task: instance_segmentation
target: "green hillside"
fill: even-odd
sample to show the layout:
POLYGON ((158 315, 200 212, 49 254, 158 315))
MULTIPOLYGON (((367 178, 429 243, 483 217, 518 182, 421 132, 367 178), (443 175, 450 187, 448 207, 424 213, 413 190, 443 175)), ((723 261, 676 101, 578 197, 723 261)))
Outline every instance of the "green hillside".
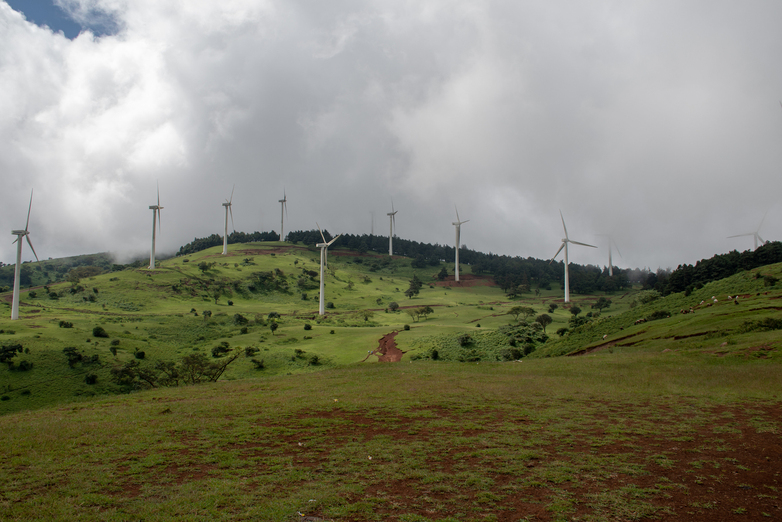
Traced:
POLYGON ((773 356, 779 286, 768 286, 774 277, 781 278, 780 265, 772 265, 713 282, 691 292, 661 296, 652 291, 609 294, 610 307, 594 311, 599 295, 575 296, 573 305, 583 308, 576 321, 562 301, 558 287, 510 299, 487 277, 470 275, 468 266, 462 267, 463 281, 457 286, 451 276, 441 281, 437 274, 452 268, 448 263, 415 268, 408 258, 330 248, 326 290, 327 316, 317 315, 319 249, 273 242, 232 244, 226 257, 218 247, 163 261, 156 270, 110 265, 105 255, 52 261, 69 280, 23 291, 20 321, 9 321, 11 292, 4 293, 0 325, 0 345, 15 352, 8 359, 9 369, 0 369, 0 414, 167 384, 163 364, 178 364, 187 357, 200 354, 204 363, 223 364, 236 356, 219 378, 229 380, 307 373, 345 365, 377 363, 373 351, 382 337, 396 331, 395 341, 407 360, 504 361, 596 351, 681 350, 773 356), (544 330, 532 320, 545 312, 553 320, 544 330), (508 315, 518 305, 531 309, 532 315, 508 315), (418 295, 406 296, 412 280, 420 280, 418 295), (665 313, 664 318, 636 325, 637 320, 665 313), (692 307, 695 313, 681 315, 680 310, 692 307), (430 311, 422 315, 414 312, 424 307, 430 311), (736 304, 726 296, 739 296, 736 304))
POLYGON ((137 520, 141 519, 398 521, 515 520, 768 519, 778 515, 782 374, 779 333, 782 323, 782 264, 764 266, 665 297, 651 290, 578 296, 566 307, 557 286, 511 299, 489 279, 462 267, 463 283, 436 277, 449 263, 413 269, 411 259, 330 248, 326 300, 333 305, 321 319, 317 313, 319 250, 303 246, 267 242, 230 245, 228 257, 217 247, 163 261, 156 271, 129 267, 24 291, 20 321, 10 321, 10 293, 1 294, 0 344, 6 365, 0 368, 0 442, 6 450, 0 466, 0 519, 137 520), (218 366, 234 358, 216 382, 171 387, 170 371, 195 358, 218 366), (401 364, 377 364, 379 339, 392 332, 403 355, 401 364), (418 295, 406 296, 412 280, 421 280, 418 295), (543 313, 552 318, 545 328, 532 320, 543 313), (612 302, 599 310, 601 297, 612 302))

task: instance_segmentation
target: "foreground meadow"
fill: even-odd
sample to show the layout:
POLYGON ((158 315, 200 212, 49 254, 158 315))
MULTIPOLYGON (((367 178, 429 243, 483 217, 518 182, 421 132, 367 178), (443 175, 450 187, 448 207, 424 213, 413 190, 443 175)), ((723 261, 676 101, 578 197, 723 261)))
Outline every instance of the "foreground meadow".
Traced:
POLYGON ((605 352, 592 356, 474 364, 425 361, 350 366, 314 373, 156 390, 0 417, 0 438, 4 451, 0 466, 0 518, 7 520, 332 520, 336 521, 603 520, 765 520, 782 518, 782 401, 782 368, 776 359, 708 357, 685 353, 623 354, 605 352))

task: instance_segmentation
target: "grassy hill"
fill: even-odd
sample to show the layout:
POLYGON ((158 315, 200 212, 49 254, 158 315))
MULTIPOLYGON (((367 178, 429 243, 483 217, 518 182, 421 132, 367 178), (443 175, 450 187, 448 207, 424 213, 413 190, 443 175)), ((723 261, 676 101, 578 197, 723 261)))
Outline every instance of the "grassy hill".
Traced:
POLYGON ((317 316, 318 249, 267 242, 231 245, 226 257, 219 247, 164 261, 158 270, 125 269, 24 292, 20 321, 10 321, 10 293, 0 295, 0 346, 22 346, 12 359, 15 369, 0 368, 0 445, 0 518, 7 520, 99 520, 180 519, 385 521, 540 520, 760 520, 780 518, 778 462, 782 459, 782 373, 779 333, 782 265, 768 265, 668 297, 639 291, 611 295, 612 305, 595 317, 592 307, 601 296, 575 296, 574 303, 594 320, 575 327, 558 289, 510 300, 489 280, 467 276, 461 285, 435 279, 441 266, 413 270, 408 259, 330 249, 326 300, 334 304, 324 319, 317 316), (136 362, 144 369, 199 353, 209 357, 222 342, 240 356, 215 383, 144 390, 112 381, 112 370, 136 362), (392 331, 405 354, 401 364, 379 364, 367 353, 392 331), (521 304, 544 314, 555 303, 546 343, 541 331, 507 314, 521 304), (424 283, 419 294, 409 300, 404 293, 414 275, 424 283), (406 312, 427 305, 434 311, 424 318, 406 312), (523 360, 515 356, 526 347, 535 347, 523 360), (96 326, 109 337, 95 337, 96 326), (393 301, 402 308, 386 311, 393 301))
MULTIPOLYGON (((612 305, 589 323, 561 338, 553 332, 570 325, 571 313, 563 306, 559 288, 510 300, 489 279, 473 277, 466 266, 461 284, 435 277, 444 265, 413 269, 409 259, 330 248, 326 299, 332 306, 324 318, 317 315, 319 251, 314 247, 267 242, 230 245, 229 255, 223 256, 219 247, 163 261, 155 271, 135 267, 115 271, 33 288, 22 293, 21 321, 9 321, 11 293, 0 294, 0 346, 16 346, 22 349, 12 360, 15 370, 0 369, 0 414, 129 391, 146 385, 143 381, 119 384, 111 371, 136 362, 140 368, 154 369, 156 364, 179 361, 191 354, 202 354, 218 363, 211 350, 223 346, 243 355, 229 366, 220 379, 231 380, 307 373, 345 365, 375 363, 378 358, 368 356, 385 334, 399 332, 394 341, 410 360, 492 361, 590 352, 594 350, 627 351, 675 349, 746 353, 767 357, 773 356, 775 331, 745 322, 778 319, 779 289, 762 276, 780 277, 780 265, 771 265, 703 286, 688 296, 676 293, 641 305, 645 294, 634 292, 612 295, 612 305), (518 305, 532 307, 537 314, 548 312, 550 304, 558 304, 544 335, 540 330, 515 323, 507 311, 518 305), (411 299, 404 294, 414 276, 423 282, 420 293, 411 299), (671 317, 636 325, 636 320, 669 311, 671 317), (425 317, 407 313, 425 305, 434 312, 425 317), (739 294, 738 306, 726 298, 739 294), (693 306, 695 314, 678 313, 693 306)), ((575 296, 574 303, 589 314, 598 296, 575 296)), ((91 265, 80 264, 87 274, 91 265)), ((106 269, 103 257, 97 266, 106 269)))

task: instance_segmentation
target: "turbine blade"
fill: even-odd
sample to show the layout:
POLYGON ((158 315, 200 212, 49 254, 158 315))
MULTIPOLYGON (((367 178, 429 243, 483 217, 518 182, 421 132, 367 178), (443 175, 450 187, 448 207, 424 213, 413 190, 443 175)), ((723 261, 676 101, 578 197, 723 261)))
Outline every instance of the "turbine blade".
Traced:
POLYGON ((766 218, 768 212, 766 212, 763 217, 756 231, 756 233, 758 233, 762 226, 766 218))
POLYGON ((754 233, 744 233, 746 234, 741 234, 729 236, 726 237, 728 238, 732 238, 748 236, 753 236, 756 234, 754 233))
POLYGON ((232 203, 232 198, 234 191, 235 187, 235 183, 232 188, 232 190, 230 198, 228 201, 230 203, 232 203))
MULTIPOLYGON (((339 235, 331 240, 331 241, 327 243, 327 246, 329 246, 337 240, 342 234, 339 235)), ((325 243, 325 240, 324 241, 325 243)))
POLYGON ((287 201, 285 200, 283 204, 285 212, 286 217, 288 217, 287 205, 287 201))
POLYGON ((565 234, 565 238, 568 238, 568 235, 566 227, 563 216, 561 211, 560 209, 561 222, 562 220, 563 227, 565 234))
POLYGON ((319 226, 317 222, 316 221, 316 225, 320 233, 323 243, 327 243, 324 236, 322 231, 319 226))
POLYGON ((620 252, 618 247, 614 240, 611 237, 611 241, 616 249, 618 254, 622 257, 621 252, 620 252))
POLYGON ((36 253, 29 237, 29 235, 27 235, 25 236, 29 245, 35 256, 37 262, 39 259, 36 253))
POLYGON ((230 213, 231 219, 232 228, 235 233, 235 227, 232 215, 232 208, 229 204, 228 208, 230 213))
POLYGON ((31 208, 33 193, 32 189, 31 191, 31 196, 29 205, 28 210, 27 222, 26 223, 25 229, 26 233, 28 231, 30 215, 31 211, 31 208))
POLYGON ((549 263, 550 265, 553 261, 562 250, 565 246, 565 242, 562 242, 561 246, 560 247, 555 254, 551 259, 549 263))
POLYGON ((760 243, 761 244, 765 244, 765 242, 759 234, 756 234, 758 239, 760 243))
POLYGON ((458 209, 455 204, 455 208, 457 217, 457 222, 460 222, 459 214, 458 213, 458 209))
POLYGON ((598 248, 598 247, 588 244, 575 241, 571 240, 569 240, 569 242, 575 244, 594 248, 598 248))

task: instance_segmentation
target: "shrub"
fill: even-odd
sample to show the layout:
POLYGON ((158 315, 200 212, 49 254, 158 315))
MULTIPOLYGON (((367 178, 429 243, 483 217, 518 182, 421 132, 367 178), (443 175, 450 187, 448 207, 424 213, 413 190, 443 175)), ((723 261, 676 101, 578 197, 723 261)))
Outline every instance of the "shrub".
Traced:
POLYGON ((269 319, 276 318, 280 318, 280 314, 276 312, 270 312, 267 317, 269 319))
POLYGON ((222 341, 217 347, 213 347, 211 351, 213 358, 217 358, 221 357, 225 355, 231 351, 230 346, 228 342, 222 341))
POLYGON ((108 334, 103 327, 99 326, 95 326, 92 331, 93 336, 97 338, 108 338, 109 336, 108 334))
POLYGON ((110 342, 111 347, 112 346, 118 346, 120 344, 120 340, 119 339, 115 339, 110 342))
POLYGON ((21 395, 27 396, 31 395, 31 391, 29 389, 25 389, 20 392, 21 395))
POLYGON ((97 380, 97 375, 92 373, 85 375, 85 383, 89 385, 93 385, 96 384, 97 380))
POLYGON ((7 395, 2 395, 4 396, 0 397, 0 401, 6 401, 10 400, 10 397, 7 395))
POLYGON ((112 354, 112 355, 116 357, 117 351, 117 350, 116 346, 111 346, 109 349, 112 354))
POLYGON ((410 326, 409 324, 405 324, 403 328, 406 331, 410 330, 410 326))
POLYGON ((559 328, 556 332, 557 335, 561 337, 564 337, 570 331, 568 330, 570 329, 562 327, 564 328, 559 328))
POLYGON ((228 306, 233 306, 233 304, 234 304, 232 300, 228 300, 227 302, 228 306))
POLYGON ((260 351, 258 348, 252 347, 246 347, 245 350, 245 357, 251 357, 258 353, 260 351))
POLYGON ((331 329, 329 333, 331 334, 335 334, 335 330, 331 329))
POLYGON ((646 318, 648 322, 649 321, 657 320, 666 318, 670 317, 670 313, 668 311, 662 310, 657 310, 651 314, 646 318))
POLYGON ((320 364, 320 360, 318 355, 311 355, 309 359, 309 365, 316 366, 320 364))
POLYGON ((233 323, 240 326, 245 325, 249 323, 248 319, 242 315, 237 313, 233 317, 233 323))
POLYGON ((73 328, 73 324, 72 322, 64 321, 60 321, 59 323, 59 327, 62 328, 73 328))
POLYGON ((143 351, 136 351, 134 354, 135 358, 138 359, 144 359, 145 357, 145 352, 143 351))
POLYGON ((469 334, 465 333, 457 337, 457 341, 459 345, 463 347, 468 345, 472 343, 473 341, 472 337, 469 334))
POLYGON ((265 367, 264 361, 263 359, 259 360, 254 358, 250 360, 254 365, 256 370, 263 370, 265 367))
POLYGON ((332 302, 327 302, 325 308, 329 309, 333 309, 334 307, 334 303, 332 302))
POLYGON ((30 291, 28 294, 29 298, 34 299, 37 297, 37 293, 34 291, 30 291))
POLYGON ((244 335, 249 333, 248 327, 242 327, 240 330, 240 334, 244 335))
POLYGON ((312 329, 312 325, 308 323, 307 322, 304 326, 304 330, 308 331, 312 329))
POLYGON ((83 354, 79 352, 75 347, 67 347, 63 349, 63 351, 67 358, 69 366, 72 368, 75 364, 83 360, 83 354))

